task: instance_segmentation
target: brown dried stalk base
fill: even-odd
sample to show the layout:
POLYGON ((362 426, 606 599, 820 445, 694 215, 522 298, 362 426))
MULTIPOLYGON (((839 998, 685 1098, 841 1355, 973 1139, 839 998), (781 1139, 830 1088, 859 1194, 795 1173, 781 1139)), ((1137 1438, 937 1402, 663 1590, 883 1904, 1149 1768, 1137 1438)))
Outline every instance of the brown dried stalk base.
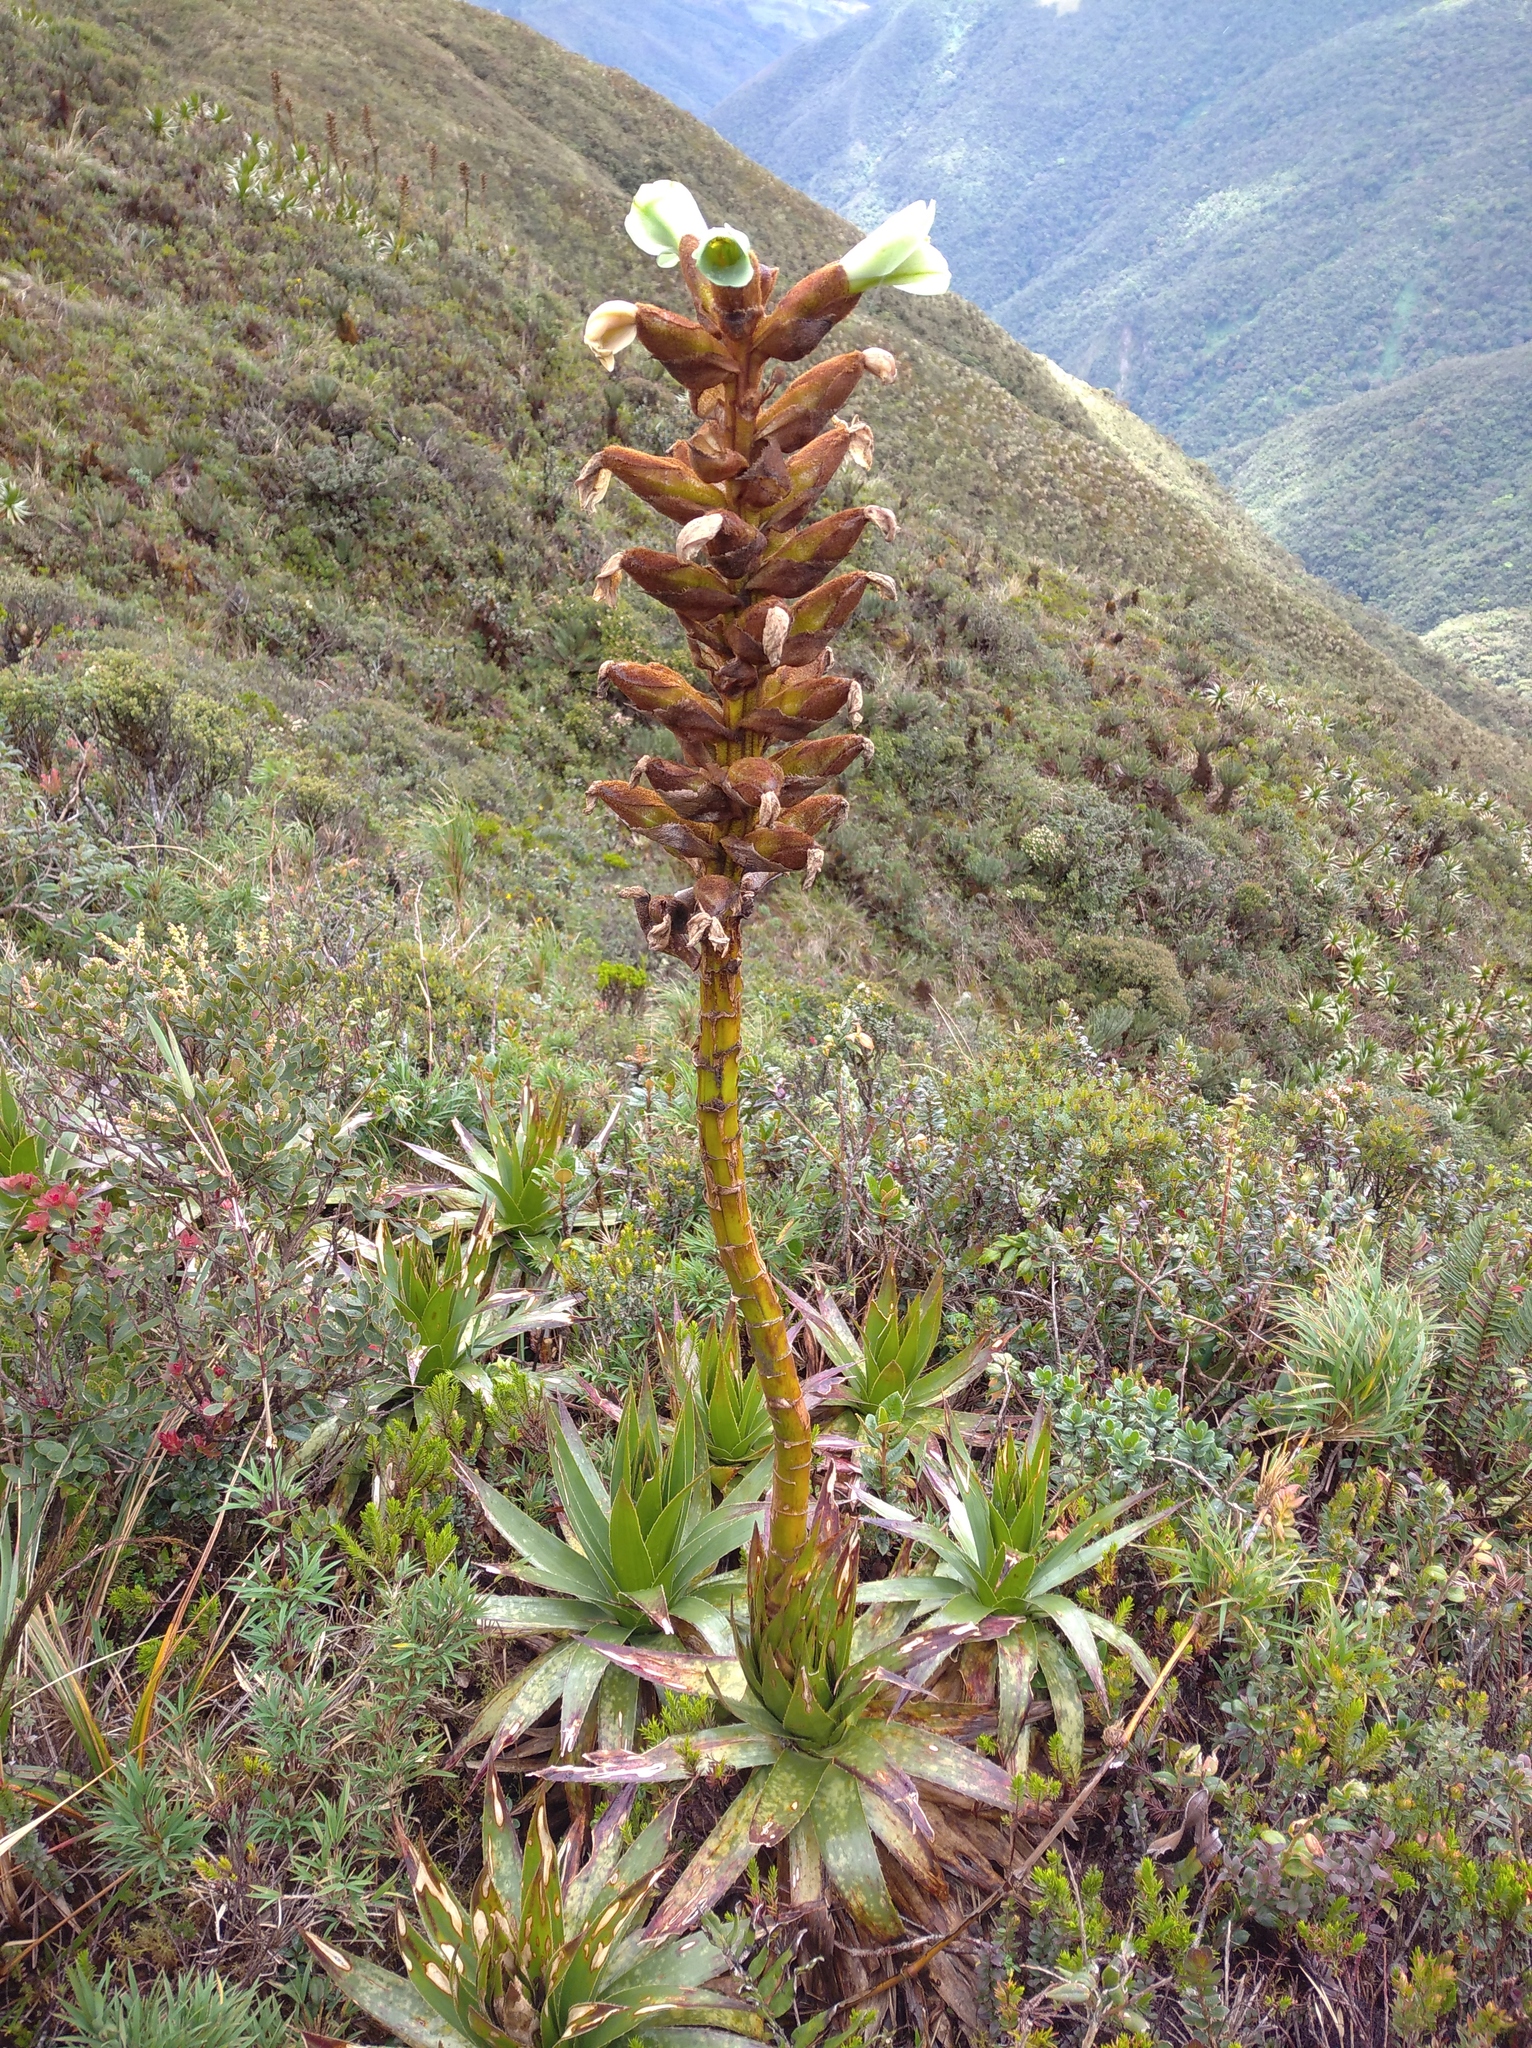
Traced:
MULTIPOLYGON (((925 1942, 949 1934, 1002 1885, 1010 1862, 1025 1855, 1029 1839, 970 1802, 941 1800, 923 1788, 922 1805, 933 1826, 932 1871, 920 1876, 906 1869, 880 1846, 878 1854, 889 1893, 909 1932, 901 1943, 873 1944, 838 1902, 818 1901, 784 1911, 781 1924, 802 1929, 799 1959, 809 1961, 802 1987, 813 2007, 843 2005, 847 2010, 865 2001, 867 1993, 916 1961, 925 1942)), ((981 2038, 981 1969, 989 1950, 982 1925, 975 1924, 894 1988, 871 2001, 880 2014, 881 2031, 909 2028, 927 2042, 968 2042, 981 2038)))

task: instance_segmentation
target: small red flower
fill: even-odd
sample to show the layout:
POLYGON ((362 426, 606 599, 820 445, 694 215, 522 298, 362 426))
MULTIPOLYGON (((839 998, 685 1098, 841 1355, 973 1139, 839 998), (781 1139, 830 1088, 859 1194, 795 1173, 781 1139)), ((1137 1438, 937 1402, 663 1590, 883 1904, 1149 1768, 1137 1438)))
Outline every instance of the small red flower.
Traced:
POLYGON ((0 1191, 10 1194, 32 1194, 43 1184, 37 1175, 27 1172, 7 1176, 0 1180, 0 1191))
POLYGON ((48 1187, 37 1199, 37 1205, 25 1218, 23 1227, 29 1231, 42 1232, 72 1219, 78 1207, 79 1191, 64 1184, 48 1187))
POLYGON ((181 1251, 189 1253, 198 1247, 200 1240, 197 1233, 188 1227, 184 1227, 176 1234, 175 1243, 181 1251))
POLYGON ((185 1447, 185 1441, 178 1432, 170 1427, 158 1431, 158 1443, 166 1454, 173 1456, 181 1452, 185 1447))
POLYGON ((185 1361, 176 1358, 169 1363, 168 1370, 171 1376, 180 1377, 184 1375, 185 1369, 185 1361))
POLYGON ((214 1377, 222 1378, 226 1376, 227 1369, 221 1365, 216 1365, 211 1369, 214 1377))

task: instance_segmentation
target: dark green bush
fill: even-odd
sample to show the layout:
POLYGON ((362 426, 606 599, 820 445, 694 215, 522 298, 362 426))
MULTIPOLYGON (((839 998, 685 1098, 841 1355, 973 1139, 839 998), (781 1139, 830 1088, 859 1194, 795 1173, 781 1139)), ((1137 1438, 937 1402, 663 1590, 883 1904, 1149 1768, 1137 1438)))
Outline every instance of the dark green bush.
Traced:
POLYGON ((1149 1012, 1158 1023, 1178 1029, 1190 1020, 1190 1006, 1173 952, 1157 942, 1140 936, 1111 934, 1078 938, 1069 949, 1068 959, 1083 992, 1095 1002, 1109 1002, 1132 990, 1136 997, 1131 1006, 1149 1012))

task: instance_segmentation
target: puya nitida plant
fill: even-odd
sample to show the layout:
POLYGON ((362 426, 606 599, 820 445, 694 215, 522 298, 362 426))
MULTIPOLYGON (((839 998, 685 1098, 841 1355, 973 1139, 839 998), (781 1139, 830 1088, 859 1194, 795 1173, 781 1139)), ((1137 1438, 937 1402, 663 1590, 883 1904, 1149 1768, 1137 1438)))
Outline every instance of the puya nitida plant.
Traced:
POLYGON ((707 1911, 765 1843, 787 1842, 791 1895, 806 1902, 833 1891, 867 1932, 891 1937, 901 1925, 879 1865, 878 1841, 914 1873, 936 1876, 917 1782, 1006 1807, 1010 1780, 941 1730, 895 1714, 902 1674, 916 1684, 982 1626, 912 1635, 884 1609, 856 1619, 859 1530, 842 1519, 828 1490, 812 1502, 812 1425, 778 1292, 759 1249, 746 1190, 738 1084, 742 1031, 742 929, 767 888, 787 872, 814 880, 848 799, 829 785, 871 749, 855 731, 823 732, 833 720, 860 721, 858 685, 834 668, 830 643, 870 590, 894 597, 890 577, 842 566, 870 526, 891 541, 897 525, 886 509, 858 504, 815 519, 818 502, 846 459, 870 467, 871 430, 839 413, 866 374, 890 382, 898 366, 881 348, 837 354, 788 380, 777 366, 804 362, 876 283, 929 294, 946 289, 948 268, 928 240, 934 207, 907 207, 844 256, 775 296, 778 278, 735 228, 710 229, 686 188, 667 180, 640 188, 627 221, 630 236, 685 282, 695 318, 649 304, 609 301, 590 315, 585 339, 609 369, 619 351, 639 340, 687 392, 698 427, 663 456, 611 445, 591 457, 576 482, 584 506, 593 507, 615 477, 678 529, 670 552, 628 546, 602 565, 596 595, 611 601, 624 574, 677 615, 697 681, 665 665, 609 661, 601 678, 671 735, 681 755, 646 755, 627 780, 594 783, 589 794, 688 868, 691 880, 674 894, 631 892, 648 945, 700 973, 697 1110, 705 1190, 717 1248, 750 1341, 774 1439, 769 1519, 748 1543, 745 1610, 731 1657, 606 1644, 600 1652, 621 1669, 671 1690, 711 1695, 728 1707, 734 1726, 554 1768, 555 1777, 637 1783, 690 1775, 700 1751, 752 1774, 663 1906, 655 1927, 676 1932, 707 1911))
POLYGON ((789 379, 781 367, 804 362, 875 284, 928 294, 946 290, 948 267, 929 242, 933 205, 908 206, 848 252, 777 295, 778 271, 762 263, 741 230, 709 227, 691 192, 665 179, 640 187, 626 221, 629 236, 663 268, 678 270, 692 303, 692 317, 652 304, 609 300, 590 314, 584 338, 609 370, 619 351, 639 341, 688 394, 697 427, 663 456, 613 444, 592 455, 576 482, 582 505, 594 507, 614 477, 677 529, 670 550, 627 546, 601 567, 596 594, 610 602, 625 575, 679 619, 696 680, 667 665, 620 660, 603 664, 602 680, 671 735, 680 754, 646 755, 626 781, 598 781, 589 794, 688 868, 689 882, 674 893, 631 892, 648 945, 700 973, 697 1109, 706 1193, 717 1249, 748 1332, 773 1429, 774 1459, 763 1596, 768 1613, 791 1598, 792 1569, 810 1535, 811 1423, 781 1305, 753 1227, 745 1180, 738 1089, 742 1028, 742 928, 765 890, 786 872, 811 883, 825 859, 824 840, 849 809, 833 782, 871 749, 857 732, 823 730, 844 715, 854 728, 861 708, 857 682, 834 669, 830 643, 870 590, 892 599, 894 582, 875 570, 842 567, 869 527, 891 541, 897 524, 886 508, 857 504, 816 519, 817 504, 845 461, 871 466, 871 430, 839 415, 865 375, 892 381, 897 362, 877 347, 836 354, 789 379))
POLYGON ((830 1362, 831 1375, 818 1396, 825 1407, 881 1420, 886 1427, 910 1429, 936 1422, 945 1403, 961 1391, 986 1368, 997 1347, 992 1335, 982 1335, 938 1365, 932 1364, 941 1334, 943 1279, 939 1271, 921 1295, 901 1307, 895 1269, 887 1265, 867 1305, 860 1334, 853 1330, 833 1298, 826 1292, 816 1303, 788 1295, 830 1362))
MULTIPOLYGON (((590 2048, 649 2038, 675 2048, 694 2038, 701 2048, 717 2048, 723 2037, 767 2038, 758 2001, 729 1989, 730 1958, 703 1932, 678 1941, 656 1941, 643 1922, 670 1845, 671 1811, 659 1816, 628 1845, 623 1831, 634 1799, 631 1792, 611 1800, 595 1826, 582 1864, 583 1835, 572 1830, 556 1848, 541 1801, 533 1809, 524 1851, 494 1774, 485 1787, 482 1870, 466 1905, 457 1898, 424 1849, 400 1832, 400 1847, 414 1897, 417 1925, 398 1915, 398 1940, 407 1975, 403 1978, 310 1933, 305 1937, 314 1956, 346 1998, 402 2042, 444 2048, 559 2048, 576 2040, 590 2048)), ((319 2048, 332 2038, 306 2032, 304 2041, 319 2048)))
POLYGON ((739 1587, 738 1575, 718 1574, 720 1560, 743 1545, 760 1516, 767 1469, 759 1460, 715 1507, 702 1422, 694 1397, 681 1400, 668 1441, 663 1440, 652 1395, 646 1390, 626 1397, 616 1431, 610 1491, 601 1478, 567 1412, 561 1412, 549 1443, 554 1475, 572 1541, 565 1543, 464 1466, 459 1474, 489 1522, 517 1555, 516 1575, 539 1593, 485 1596, 480 1618, 490 1633, 556 1639, 486 1703, 461 1745, 464 1752, 488 1740, 490 1762, 556 1703, 560 1707, 559 1752, 579 1753, 588 1723, 602 1746, 622 1748, 633 1742, 637 1714, 638 1678, 609 1660, 598 1645, 661 1649, 687 1638, 720 1655, 730 1648, 729 1606, 739 1587))
POLYGON ((465 1156, 459 1158, 418 1144, 409 1145, 418 1157, 448 1174, 456 1185, 434 1190, 465 1206, 445 1206, 435 1228, 469 1232, 475 1248, 486 1253, 486 1276, 492 1281, 504 1264, 527 1276, 541 1273, 551 1261, 560 1238, 568 1234, 588 1188, 589 1168, 569 1141, 566 1105, 559 1095, 543 1101, 526 1088, 513 1124, 486 1103, 483 1108, 485 1136, 481 1140, 454 1118, 454 1127, 465 1156))
POLYGON ((896 1938, 903 1927, 878 1854, 880 1843, 917 1888, 944 1890, 932 1797, 1008 1809, 1012 1794, 1011 1775, 960 1740, 969 1712, 925 1696, 929 1677, 958 1650, 1009 1629, 1008 1622, 957 1623, 909 1633, 898 1603, 857 1614, 860 1530, 854 1518, 842 1517, 827 1489, 817 1500, 808 1538, 784 1602, 770 1609, 761 1594, 769 1557, 757 1533, 747 1555, 747 1626, 736 1626, 733 1657, 624 1646, 605 1652, 620 1668, 670 1691, 713 1699, 724 1724, 669 1738, 643 1751, 602 1751, 542 1774, 558 1780, 620 1786, 682 1782, 701 1773, 745 1772, 746 1781, 673 1887, 652 1923, 656 1932, 679 1933, 710 1911, 761 1850, 785 1844, 788 1902, 811 1911, 833 1897, 874 1940, 896 1938))
POLYGON ((918 1615, 942 1626, 1007 1618, 1013 1625, 993 1642, 1000 1755, 1014 1773, 1028 1768, 1029 1710, 1039 1675, 1047 1691, 1063 1758, 1073 1775, 1080 1769, 1084 1732, 1081 1675, 1090 1683, 1105 1714, 1109 1704, 1099 1644, 1123 1654, 1147 1684, 1156 1675, 1140 1647, 1117 1622, 1068 1597, 1063 1590, 1165 1517, 1156 1514, 1115 1527, 1128 1503, 1115 1501, 1083 1517, 1061 1536, 1054 1528, 1060 1504, 1050 1504, 1051 1428, 1046 1408, 1039 1404, 1023 1447, 1010 1434, 1002 1437, 987 1488, 958 1435, 951 1437, 947 1465, 931 1452, 922 1469, 946 1510, 946 1530, 916 1519, 901 1508, 864 1495, 882 1523, 916 1550, 932 1552, 933 1561, 923 1574, 900 1573, 861 1589, 860 1598, 892 1603, 908 1598, 918 1615))
POLYGON ((732 1302, 721 1322, 705 1326, 679 1321, 661 1343, 667 1370, 678 1397, 694 1394, 699 1408, 714 1487, 722 1493, 773 1447, 771 1423, 759 1377, 750 1364, 742 1362, 736 1310, 732 1302))
POLYGON ((455 1227, 440 1247, 411 1236, 396 1241, 382 1221, 368 1250, 376 1268, 380 1294, 409 1335, 408 1378, 389 1398, 413 1400, 420 1420, 426 1419, 421 1397, 439 1378, 448 1377, 483 1400, 493 1399, 495 1380, 491 1357, 517 1338, 568 1324, 573 1297, 539 1298, 522 1289, 496 1290, 492 1285, 494 1248, 463 1239, 455 1227))

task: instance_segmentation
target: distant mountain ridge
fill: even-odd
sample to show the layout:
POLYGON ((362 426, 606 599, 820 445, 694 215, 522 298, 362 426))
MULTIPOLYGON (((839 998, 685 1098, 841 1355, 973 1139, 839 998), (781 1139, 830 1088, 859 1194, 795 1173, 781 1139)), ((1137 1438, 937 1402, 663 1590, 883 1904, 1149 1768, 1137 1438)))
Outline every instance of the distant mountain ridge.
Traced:
POLYGON ((521 21, 574 52, 629 73, 686 110, 701 115, 751 77, 803 41, 849 22, 867 10, 871 0, 479 0, 479 4, 521 21))
POLYGON ((1525 603, 1527 410, 1505 396, 1532 328, 1532 155, 1525 146, 1532 93, 1532 10, 1525 0, 1459 0, 1403 8, 1394 0, 1305 0, 1231 17, 1219 0, 1081 0, 1072 10, 1000 0, 887 0, 809 49, 795 50, 714 110, 714 123, 743 148, 829 204, 869 221, 898 195, 930 193, 959 285, 1017 334, 1211 460, 1259 515, 1314 568, 1421 628, 1449 615, 1525 603), (1444 524, 1401 493, 1400 447, 1430 448, 1454 385, 1457 420, 1483 422, 1480 405, 1505 429, 1461 435, 1447 480, 1456 498, 1444 524), (1301 423, 1322 406, 1337 435, 1332 461, 1301 423))
POLYGON ((1442 621, 1481 609, 1484 591, 1494 589, 1504 605, 1532 607, 1532 555, 1526 547, 1528 504, 1532 496, 1532 343, 1479 356, 1441 360, 1392 383, 1297 415, 1282 427, 1219 454, 1214 466, 1264 528, 1321 574, 1423 634, 1442 621))

